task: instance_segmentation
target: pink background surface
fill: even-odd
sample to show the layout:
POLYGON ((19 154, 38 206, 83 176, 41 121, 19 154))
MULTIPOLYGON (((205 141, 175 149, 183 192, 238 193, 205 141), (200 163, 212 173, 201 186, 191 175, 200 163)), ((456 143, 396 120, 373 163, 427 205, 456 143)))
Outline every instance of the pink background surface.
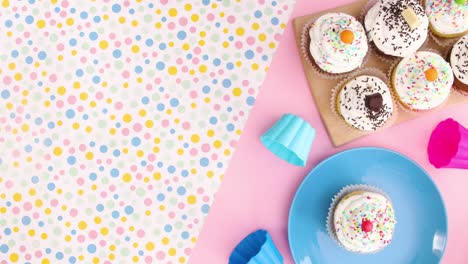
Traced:
POLYGON ((289 208, 297 187, 308 173, 318 162, 335 153, 351 148, 363 146, 374 146, 383 147, 398 151, 408 156, 424 167, 435 181, 443 196, 447 208, 449 220, 449 239, 446 253, 441 263, 468 263, 468 251, 466 247, 468 243, 468 196, 466 192, 468 184, 468 171, 448 169, 437 170, 430 165, 427 158, 426 148, 430 133, 437 123, 445 118, 452 117, 468 127, 468 104, 456 106, 393 127, 338 148, 332 146, 313 101, 301 64, 293 33, 292 18, 313 13, 351 2, 347 0, 325 1, 298 0, 278 50, 249 119, 221 187, 212 206, 199 239, 190 259, 191 264, 226 263, 231 251, 242 238, 252 231, 261 228, 268 230, 285 259, 285 263, 293 263, 287 240, 287 225, 289 208), (281 115, 288 112, 301 116, 315 127, 317 133, 306 168, 297 167, 280 160, 261 145, 259 138, 281 115))

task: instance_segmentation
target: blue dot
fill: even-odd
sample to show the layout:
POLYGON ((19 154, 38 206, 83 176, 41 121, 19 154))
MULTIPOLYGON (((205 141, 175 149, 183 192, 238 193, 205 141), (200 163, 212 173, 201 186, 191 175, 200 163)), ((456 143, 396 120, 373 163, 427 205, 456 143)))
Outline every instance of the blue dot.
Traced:
POLYGON ((164 104, 160 103, 157 105, 157 109, 160 111, 163 111, 165 108, 164 104))
POLYGON ((96 246, 93 244, 89 244, 87 247, 87 251, 90 253, 95 253, 96 251, 96 246))
POLYGON ((254 105, 255 101, 255 98, 251 96, 250 96, 246 99, 246 103, 251 106, 254 105))
POLYGON ((4 99, 6 99, 10 97, 10 92, 7 90, 3 90, 1 93, 1 97, 4 99))
POLYGON ((70 264, 72 264, 76 263, 76 257, 72 256, 71 257, 70 256, 68 260, 70 264))
POLYGON ((205 204, 201 207, 202 212, 206 214, 208 213, 210 208, 209 205, 205 204))
POLYGON ((135 138, 132 138, 131 142, 133 146, 139 146, 141 144, 141 140, 137 137, 133 137, 135 138))
POLYGON ((44 141, 44 145, 47 146, 47 147, 52 145, 52 140, 50 138, 46 138, 44 141))
POLYGON ((21 222, 22 220, 23 225, 29 225, 31 222, 31 218, 28 216, 23 216, 21 222))
POLYGON ((70 109, 65 112, 67 113, 65 113, 67 118, 71 118, 70 119, 75 117, 75 113, 74 110, 70 109))
POLYGON ((11 53, 11 55, 14 59, 15 58, 19 56, 19 52, 17 50, 13 50, 11 53))
POLYGON ((177 188, 177 192, 179 195, 183 195, 187 192, 186 191, 185 187, 181 186, 177 188))
POLYGON ((251 50, 247 50, 245 53, 245 57, 248 59, 252 59, 254 56, 254 52, 251 50))
POLYGON ((165 64, 161 61, 160 61, 156 63, 156 68, 159 70, 164 70, 165 66, 165 64))
POLYGON ((152 39, 147 39, 145 42, 146 46, 151 47, 153 44, 154 43, 152 39))
POLYGON ((50 254, 51 253, 51 249, 50 248, 46 248, 45 252, 47 253, 45 254, 50 254))
POLYGON ((27 56, 25 59, 25 61, 27 64, 31 64, 33 62, 33 58, 31 56, 27 56))
POLYGON ((134 211, 133 207, 129 205, 125 207, 124 210, 127 215, 129 215, 133 213, 134 211))
POLYGON ((254 16, 257 18, 261 18, 262 16, 262 12, 260 10, 256 10, 258 11, 255 11, 254 16))
POLYGON ((32 151, 32 146, 30 145, 26 145, 25 147, 25 151, 29 153, 32 151))
POLYGON ((182 178, 183 177, 187 177, 189 175, 188 170, 185 169, 181 171, 182 178))
POLYGON ((98 204, 96 207, 96 209, 98 212, 102 212, 104 210, 104 206, 102 204, 98 204))
POLYGON ((231 86, 231 81, 228 79, 224 79, 222 83, 223 85, 223 87, 228 88, 231 86))
POLYGON ((72 46, 75 46, 77 44, 77 40, 73 38, 69 40, 69 44, 72 46))
POLYGON ((34 21, 34 17, 30 15, 28 15, 27 17, 26 15, 25 22, 28 24, 32 24, 34 21))
POLYGON ((140 66, 136 66, 135 68, 135 72, 137 73, 141 73, 143 70, 144 69, 140 66))
POLYGON ((92 81, 96 84, 98 84, 100 81, 100 77, 98 76, 94 76, 92 79, 92 81))
POLYGON ((118 177, 119 175, 119 170, 115 168, 111 169, 110 173, 112 177, 118 177))
POLYGON ((204 167, 208 166, 209 162, 210 161, 206 158, 204 157, 200 159, 200 164, 203 168, 204 167))
POLYGON ((103 145, 101 146, 100 147, 100 152, 102 153, 106 153, 108 149, 107 146, 103 145))
POLYGON ((0 252, 5 253, 6 253, 10 250, 9 249, 8 245, 4 244, 3 244, 1 245, 0 246, 0 252))
POLYGON ((172 226, 168 224, 167 223, 164 227, 164 230, 167 232, 171 232, 172 230, 172 226))
POLYGON ((94 22, 98 23, 102 20, 101 19, 99 16, 95 16, 93 19, 94 22))
POLYGON ((98 34, 95 32, 90 32, 89 35, 90 40, 94 40, 93 41, 97 39, 98 38, 98 34))
POLYGON ((73 156, 69 156, 67 159, 67 163, 71 165, 74 165, 76 162, 76 158, 73 156))
POLYGON ((165 197, 164 194, 161 193, 157 195, 157 200, 160 201, 164 201, 165 197))
POLYGON ((5 228, 4 231, 5 236, 6 235, 10 235, 11 233, 11 229, 9 228, 5 228))
POLYGON ((211 88, 209 86, 205 85, 202 89, 203 93, 208 94, 210 92, 211 88))
POLYGON ((159 49, 164 50, 166 49, 166 44, 164 43, 160 43, 159 48, 159 49))
POLYGON ((50 191, 53 191, 55 188, 55 184, 54 183, 50 183, 47 185, 47 189, 50 191))
POLYGON ((204 6, 205 4, 205 6, 210 4, 210 0, 203 0, 202 2, 204 6))
POLYGON ((216 66, 219 66, 221 64, 221 60, 217 58, 213 60, 213 64, 216 66))
POLYGON ((218 168, 222 168, 223 167, 223 163, 222 162, 218 162, 217 165, 218 168))
POLYGON ((279 19, 275 17, 271 19, 271 23, 274 25, 278 25, 279 23, 279 19))
POLYGON ((115 13, 117 13, 121 11, 121 6, 119 4, 116 4, 112 5, 112 11, 115 13))
POLYGON ((171 165, 171 166, 168 167, 168 172, 172 174, 173 173, 175 172, 176 168, 175 167, 171 165))
POLYGON ((185 231, 181 233, 181 237, 184 239, 188 239, 189 237, 189 233, 186 231, 185 231))
POLYGON ((119 157, 120 155, 120 150, 117 149, 113 151, 114 158, 115 157, 119 157))
POLYGON ((121 214, 117 211, 113 211, 111 214, 114 219, 117 219, 120 215, 121 214))
POLYGON ((177 38, 180 40, 184 40, 185 39, 187 35, 185 31, 179 31, 177 34, 177 38))
POLYGON ((118 49, 117 49, 113 51, 112 54, 114 58, 120 58, 122 54, 120 50, 118 49))
POLYGON ((217 118, 213 116, 213 118, 212 116, 209 120, 210 124, 214 125, 217 124, 217 118))
POLYGON ((90 141, 89 144, 89 146, 94 147, 96 143, 94 141, 90 141))
POLYGON ((77 77, 82 77, 84 75, 84 71, 82 69, 78 69, 78 71, 77 69, 75 73, 77 77))
POLYGON ((97 178, 97 174, 95 173, 90 173, 89 178, 91 181, 95 181, 97 178))
POLYGON ((62 252, 57 252, 55 255, 56 259, 59 260, 63 259, 64 255, 62 252))
POLYGON ((5 22, 5 26, 8 28, 10 28, 12 25, 12 21, 10 20, 6 20, 5 22))
POLYGON ((229 123, 226 127, 228 131, 233 131, 235 127, 234 126, 233 124, 229 123))
POLYGON ((31 181, 33 184, 37 184, 39 182, 39 178, 37 176, 33 176, 31 179, 31 181))
POLYGON ((88 17, 88 13, 84 11, 80 13, 80 18, 82 19, 86 19, 88 17))
POLYGON ((142 103, 146 105, 147 104, 149 103, 149 98, 145 96, 145 98, 144 96, 141 100, 142 103))
POLYGON ((170 105, 173 107, 175 107, 179 105, 179 102, 177 98, 172 98, 170 101, 170 105))

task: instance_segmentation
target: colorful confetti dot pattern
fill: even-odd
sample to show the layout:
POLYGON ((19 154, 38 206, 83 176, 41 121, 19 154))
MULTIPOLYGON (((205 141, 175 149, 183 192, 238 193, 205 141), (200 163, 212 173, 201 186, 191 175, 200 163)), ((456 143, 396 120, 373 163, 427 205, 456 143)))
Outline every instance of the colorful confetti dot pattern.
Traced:
POLYGON ((13 1, 1 0, 0 5, 0 184, 0 263, 186 263, 240 134, 293 7, 294 1, 215 1, 211 0, 191 1, 56 1, 13 1))

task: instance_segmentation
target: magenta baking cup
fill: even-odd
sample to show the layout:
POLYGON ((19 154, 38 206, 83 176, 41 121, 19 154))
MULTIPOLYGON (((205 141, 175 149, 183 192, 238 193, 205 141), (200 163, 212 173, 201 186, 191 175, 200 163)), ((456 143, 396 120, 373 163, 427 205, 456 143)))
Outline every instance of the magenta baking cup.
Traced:
POLYGON ((437 168, 451 168, 468 169, 468 130, 456 121, 450 118, 439 123, 432 133, 428 146, 428 154, 430 163, 437 168))

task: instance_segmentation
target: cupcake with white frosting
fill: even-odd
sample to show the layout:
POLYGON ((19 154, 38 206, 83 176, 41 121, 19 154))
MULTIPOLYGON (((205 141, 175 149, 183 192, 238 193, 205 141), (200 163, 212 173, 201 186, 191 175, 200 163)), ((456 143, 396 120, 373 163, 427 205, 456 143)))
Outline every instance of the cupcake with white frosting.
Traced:
POLYGON ((378 189, 365 185, 352 185, 344 188, 336 195, 329 210, 327 225, 328 232, 337 243, 350 252, 365 254, 377 253, 389 245, 392 240, 396 224, 395 214, 393 206, 390 200, 378 189))
POLYGON ((309 43, 308 50, 313 59, 313 63, 322 71, 329 74, 340 74, 350 72, 358 68, 362 65, 368 50, 367 38, 363 26, 352 16, 342 13, 328 13, 316 19, 312 24, 308 30, 309 43))
POLYGON ((433 52, 427 51, 419 51, 409 56, 404 58, 393 68, 391 82, 397 97, 402 105, 408 109, 418 111, 429 110, 439 106, 449 97, 454 80, 454 77, 449 63, 444 60, 441 56, 433 52))
POLYGON ((364 20, 364 24, 370 41, 374 44, 378 51, 386 55, 398 57, 405 57, 417 51, 425 42, 427 38, 429 21, 419 0, 380 0, 368 10, 364 20))
POLYGON ((444 38, 450 38, 462 36, 468 32, 468 4, 466 0, 423 0, 425 10, 430 22, 430 29, 436 36, 444 38))
POLYGON ((385 125, 394 112, 394 106, 392 96, 389 88, 385 81, 380 78, 373 75, 364 74, 353 78, 345 82, 345 84, 338 88, 339 90, 336 94, 335 103, 332 107, 336 107, 336 114, 350 126, 361 131, 374 131, 385 125))
POLYGON ((468 92, 468 34, 459 40, 452 48, 450 55, 450 64, 452 68, 455 79, 455 87, 460 90, 464 92, 468 92))

